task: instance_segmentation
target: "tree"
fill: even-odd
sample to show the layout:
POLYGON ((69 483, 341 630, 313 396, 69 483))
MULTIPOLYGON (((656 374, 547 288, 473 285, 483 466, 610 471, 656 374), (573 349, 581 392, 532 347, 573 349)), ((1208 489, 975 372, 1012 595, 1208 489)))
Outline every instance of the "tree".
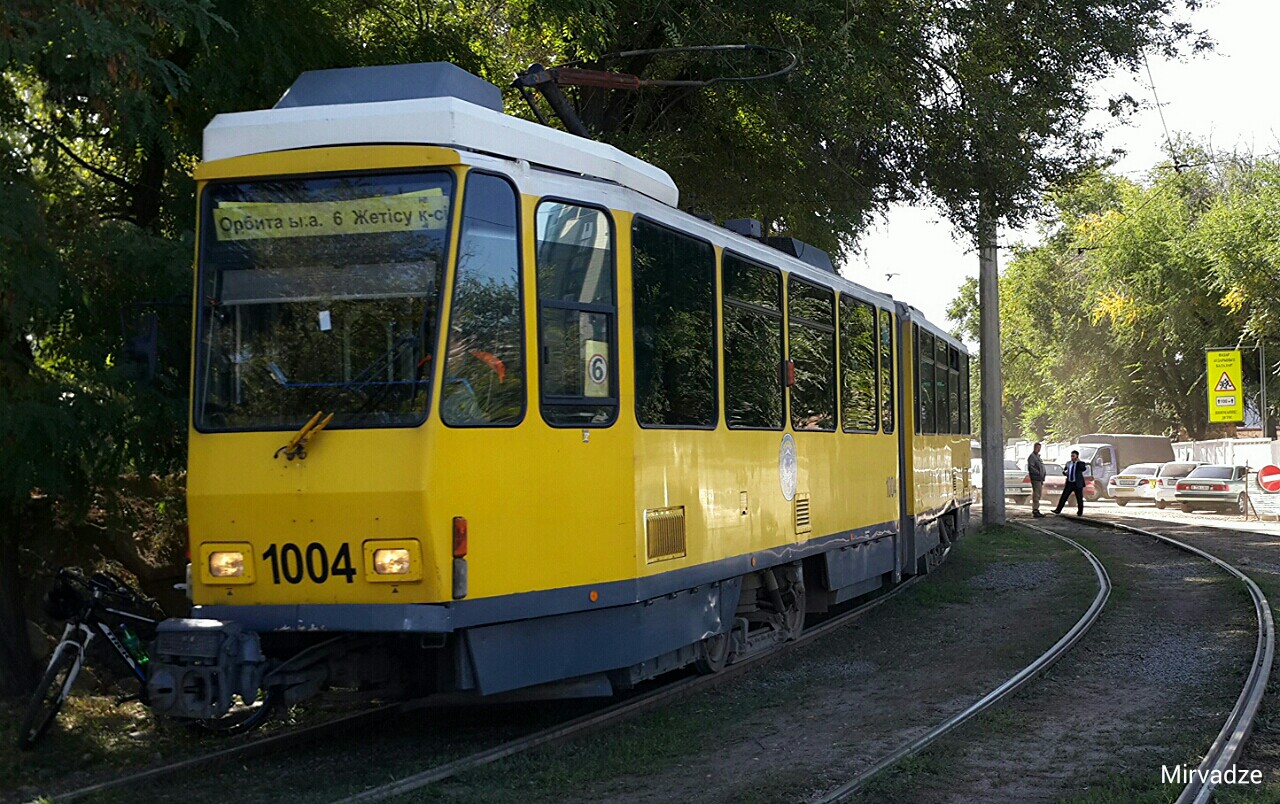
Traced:
MULTIPOLYGON (((1203 349, 1251 342, 1253 328, 1268 320, 1274 242, 1257 234, 1280 209, 1280 196, 1269 196, 1264 187, 1276 168, 1265 161, 1255 167, 1234 157, 1217 157, 1193 148, 1180 153, 1177 166, 1166 164, 1153 170, 1147 185, 1099 172, 1048 196, 1055 210, 1046 238, 1039 246, 1018 248, 1002 280, 1003 360, 1006 373, 1006 426, 1029 437, 1066 439, 1094 430, 1179 433, 1202 439, 1208 432, 1203 349)), ((970 329, 976 304, 969 289, 949 309, 970 329)))
MULTIPOLYGON (((72 506, 125 469, 145 474, 174 469, 184 454, 188 290, 194 211, 191 167, 198 158, 201 131, 215 113, 267 107, 306 69, 429 60, 453 61, 501 85, 531 61, 597 60, 619 50, 738 41, 792 48, 802 57, 800 70, 778 83, 719 83, 704 89, 579 94, 579 111, 604 139, 665 167, 682 187, 685 205, 726 217, 752 216, 838 254, 854 247, 857 234, 887 204, 931 193, 961 222, 972 221, 977 188, 991 188, 990 218, 1012 219, 1033 186, 1076 165, 1082 86, 1106 67, 1129 64, 1143 45, 1171 46, 1189 33, 1166 19, 1177 0, 1071 0, 1065 8, 989 0, 947 3, 878 0, 715 4, 645 0, 513 0, 490 7, 421 0, 263 0, 145 0, 129 3, 12 1, 0 9, 0 182, 6 216, 0 223, 0 378, 7 403, 0 415, 0 455, 7 470, 0 516, 0 560, 15 555, 34 492, 72 506), (128 339, 155 314, 163 356, 154 378, 129 359, 128 339)), ((758 73, 778 66, 765 59, 676 55, 602 63, 646 77, 701 78, 758 73)), ((19 583, 0 586, 0 689, 14 691, 29 682, 19 583)))
MULTIPOLYGON (((1027 217, 1047 187, 1076 175, 1095 161, 1094 146, 1102 134, 1085 122, 1091 84, 1117 68, 1134 68, 1148 46, 1171 53, 1193 33, 1188 26, 1170 19, 1176 0, 1123 0, 1119 3, 1077 0, 1051 4, 972 0, 934 6, 931 18, 935 32, 923 57, 936 68, 924 106, 925 149, 920 168, 923 182, 960 230, 972 236, 978 249, 980 297, 984 483, 989 492, 1004 487, 999 465, 1003 450, 1001 366, 999 360, 999 298, 995 239, 1001 222, 1015 223, 1027 217)), ((989 495, 983 518, 989 524, 1003 523, 1003 494, 989 495)), ((1187 0, 1186 7, 1195 8, 1198 0, 1187 0)), ((1202 38, 1194 46, 1208 46, 1202 38)))

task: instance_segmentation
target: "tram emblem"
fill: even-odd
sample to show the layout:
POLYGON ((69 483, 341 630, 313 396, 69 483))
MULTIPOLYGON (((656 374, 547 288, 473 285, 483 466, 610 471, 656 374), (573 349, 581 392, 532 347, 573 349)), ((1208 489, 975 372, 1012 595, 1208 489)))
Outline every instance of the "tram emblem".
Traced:
POLYGON ((797 485, 797 457, 795 443, 792 435, 788 433, 783 436, 779 454, 779 473, 781 490, 785 499, 791 501, 795 497, 797 485))

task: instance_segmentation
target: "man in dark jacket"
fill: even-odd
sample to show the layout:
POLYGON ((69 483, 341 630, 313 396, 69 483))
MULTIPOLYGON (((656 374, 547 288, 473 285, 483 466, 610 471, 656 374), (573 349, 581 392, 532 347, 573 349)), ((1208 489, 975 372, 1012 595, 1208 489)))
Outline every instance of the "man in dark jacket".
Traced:
POLYGON ((1040 512, 1040 504, 1046 472, 1040 453, 1042 444, 1039 442, 1035 442, 1032 453, 1027 458, 1027 470, 1032 489, 1032 497, 1033 517, 1042 519, 1045 515, 1040 512))
POLYGON ((1085 486, 1085 475, 1089 468, 1088 464, 1079 460, 1079 451, 1072 451, 1070 460, 1064 465, 1063 474, 1066 478, 1062 494, 1054 511, 1055 514, 1060 514, 1070 495, 1075 494, 1077 503, 1077 516, 1083 516, 1083 493, 1085 486))

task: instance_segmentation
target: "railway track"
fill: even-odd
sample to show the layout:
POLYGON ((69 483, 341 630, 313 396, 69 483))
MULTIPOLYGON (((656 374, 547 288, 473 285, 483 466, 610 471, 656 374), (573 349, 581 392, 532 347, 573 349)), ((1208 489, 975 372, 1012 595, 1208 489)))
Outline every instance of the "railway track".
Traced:
MULTIPOLYGON (((1216 785, 1213 780, 1237 761, 1256 717, 1270 674, 1275 648, 1274 624, 1269 603, 1256 583, 1236 567, 1201 549, 1160 533, 1111 521, 1092 519, 1081 523, 1147 537, 1207 560, 1244 584, 1254 604, 1258 633, 1254 657, 1244 685, 1232 709, 1191 779, 1176 799, 1176 804, 1203 804, 1209 800, 1216 785)), ((1099 596, 1071 632, 1035 661, 974 704, 884 758, 846 784, 818 799, 823 804, 847 801, 877 775, 901 760, 917 753, 960 725, 1018 689, 1064 654, 1083 634, 1099 614, 1106 598, 1100 586, 1099 596)), ((1046 528, 1024 522, 1024 526, 1063 540, 1085 553, 1102 581, 1106 571, 1092 554, 1070 538, 1046 528)))
MULTIPOLYGON (((343 802, 380 801, 411 793, 474 769, 529 750, 559 744, 618 723, 741 674, 759 663, 785 654, 783 649, 747 659, 715 675, 685 678, 602 709, 355 794, 343 802)), ((1245 584, 1254 602, 1259 632, 1252 668, 1240 696, 1193 778, 1178 798, 1179 804, 1206 802, 1213 791, 1211 771, 1226 769, 1238 758, 1258 709, 1274 656, 1274 627, 1269 606, 1258 586, 1236 568, 1202 550, 1164 535, 1122 524, 1102 521, 1087 521, 1082 524, 1111 528, 1156 540, 1209 561, 1245 584)), ((919 751, 1023 687, 1068 652, 1098 619, 1110 593, 1110 582, 1104 566, 1089 550, 1063 534, 1025 522, 1021 525, 1059 539, 1082 553, 1092 566, 1099 586, 1091 605, 1053 647, 969 707, 876 762, 853 779, 818 800, 825 802, 846 801, 882 771, 919 751)), ((345 718, 130 775, 56 796, 56 801, 69 800, 234 759, 243 759, 313 742, 350 729, 355 724, 425 706, 422 701, 388 706, 345 718)), ((874 609, 922 580, 919 576, 870 601, 811 628, 788 647, 797 647, 819 639, 874 609)))
POLYGON ((901 746, 843 785, 816 800, 822 804, 845 801, 852 797, 877 775, 900 761, 917 753, 956 728, 1020 689, 1061 658, 1080 640, 1099 618, 1111 593, 1111 582, 1105 568, 1093 553, 1073 539, 1048 529, 1028 524, 1032 530, 1057 538, 1082 553, 1093 569, 1098 583, 1098 589, 1091 604, 1071 628, 1056 643, 1030 663, 977 701, 913 740, 901 746))
POLYGON ((1204 550, 1171 537, 1149 530, 1107 520, 1098 520, 1090 523, 1096 525, 1151 538, 1207 560, 1244 584, 1254 604, 1258 633, 1254 657, 1243 688, 1224 724, 1198 767, 1197 772, 1176 800, 1176 804, 1203 804, 1208 801, 1215 787, 1211 773, 1216 770, 1219 775, 1237 761, 1251 730, 1270 676, 1275 650, 1275 633, 1273 617, 1269 602, 1257 584, 1239 569, 1204 550))
POLYGON ((719 673, 683 679, 599 711, 500 745, 361 792, 341 800, 342 804, 380 801, 413 792, 468 771, 529 750, 565 742, 604 727, 616 724, 667 703, 721 683, 765 662, 773 660, 789 651, 815 641, 859 618, 922 581, 925 576, 915 576, 878 597, 824 621, 802 633, 800 637, 776 650, 750 657, 727 667, 719 673))
POLYGON ((421 707, 422 703, 413 701, 380 706, 364 711, 266 737, 262 737, 234 746, 160 765, 153 766, 122 776, 100 781, 65 792, 50 792, 46 797, 59 802, 74 801, 119 789, 154 781, 179 774, 218 766, 230 761, 243 760, 263 756, 319 741, 328 736, 339 734, 382 717, 394 716, 421 707))
MULTIPOLYGON (((341 800, 343 804, 381 801, 407 794, 493 762, 531 749, 561 743, 635 715, 676 698, 716 684, 752 665, 752 660, 731 666, 722 674, 694 678, 655 692, 652 697, 621 704, 569 723, 382 785, 341 800)), ((1098 583, 1098 590, 1089 607, 1071 628, 1048 651, 972 705, 921 737, 889 754, 851 782, 828 794, 822 801, 841 801, 850 797, 875 775, 902 759, 919 751, 932 742, 1021 688, 1050 666, 1075 645, 1098 619, 1111 592, 1111 583, 1103 565, 1091 552, 1070 538, 1042 528, 1032 528, 1059 539, 1082 553, 1093 569, 1098 583)), ((886 595, 807 631, 791 646, 796 647, 819 638, 840 627, 918 581, 917 577, 886 595)), ((766 659, 778 656, 780 651, 760 657, 766 659)))
MULTIPOLYGON (((383 787, 371 789, 346 800, 353 801, 374 800, 418 789, 466 771, 536 747, 553 744, 620 721, 738 675, 748 668, 782 655, 786 650, 806 644, 864 615, 923 580, 923 576, 916 576, 877 597, 812 627, 782 649, 756 655, 728 666, 718 674, 686 678, 590 713, 439 766, 393 783, 394 789, 380 796, 383 787)), ((364 725, 436 706, 432 698, 383 705, 376 708, 204 754, 142 769, 133 773, 97 782, 64 792, 49 792, 49 797, 59 802, 81 800, 97 795, 204 769, 221 767, 231 761, 240 761, 265 756, 348 733, 364 725)))

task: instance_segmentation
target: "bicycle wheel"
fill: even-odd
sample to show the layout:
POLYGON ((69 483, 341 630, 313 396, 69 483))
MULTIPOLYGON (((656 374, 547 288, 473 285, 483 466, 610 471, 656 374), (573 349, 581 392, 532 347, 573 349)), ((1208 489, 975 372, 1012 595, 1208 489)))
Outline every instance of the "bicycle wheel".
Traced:
POLYGON ((279 699, 279 693, 274 687, 260 692, 255 700, 247 702, 237 696, 230 710, 220 718, 194 721, 193 725, 197 730, 229 736, 247 733, 261 726, 270 716, 279 699))
POLYGON ((77 641, 69 640, 62 644, 66 647, 57 653, 46 670, 25 712, 20 729, 20 748, 25 751, 33 748, 53 723, 74 682, 84 650, 77 641))

